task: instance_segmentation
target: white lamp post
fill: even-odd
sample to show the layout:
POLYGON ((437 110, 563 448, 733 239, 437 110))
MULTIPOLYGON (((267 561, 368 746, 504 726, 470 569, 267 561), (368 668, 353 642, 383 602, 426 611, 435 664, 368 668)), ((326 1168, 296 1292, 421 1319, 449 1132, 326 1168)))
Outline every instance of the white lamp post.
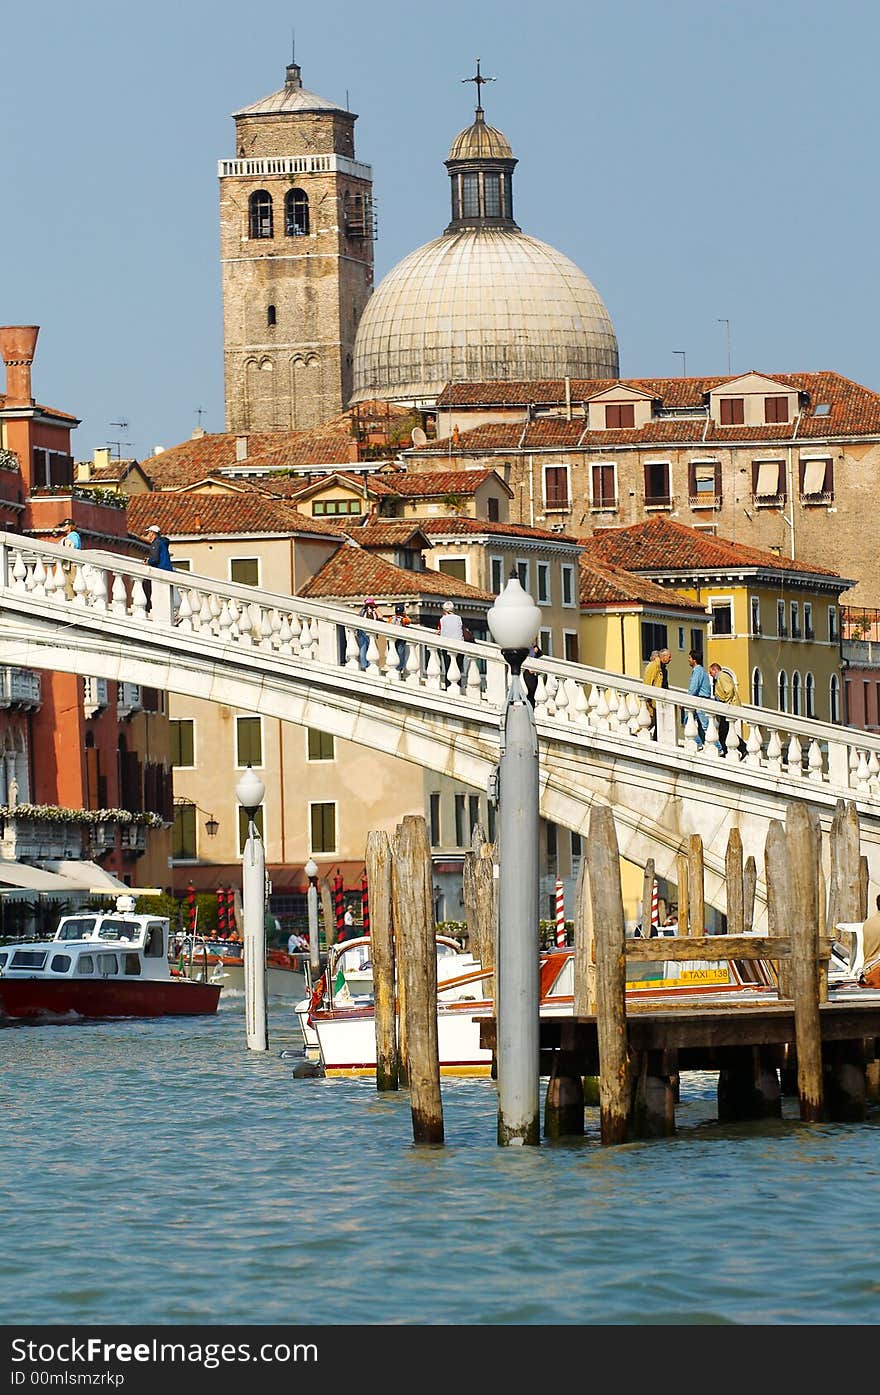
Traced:
POLYGON ((318 921, 318 900, 317 879, 319 870, 315 861, 310 857, 303 867, 309 882, 307 898, 309 937, 310 977, 312 985, 316 984, 321 972, 321 966, 318 921))
POLYGON ((249 765, 237 782, 236 795, 248 818, 248 835, 243 854, 243 944, 245 995, 246 1038, 248 1049, 262 1051, 268 1050, 266 994, 265 896, 266 892, 265 857, 264 845, 255 823, 256 814, 265 794, 264 783, 249 765))
POLYGON ((537 733, 531 704, 521 678, 521 668, 540 627, 541 611, 523 589, 515 572, 487 615, 489 629, 509 665, 510 675, 502 725, 497 785, 500 871, 496 990, 498 1097, 498 1143, 502 1145, 540 1144, 539 1067, 539 1023, 540 1001, 538 858, 539 820, 539 766, 537 733))

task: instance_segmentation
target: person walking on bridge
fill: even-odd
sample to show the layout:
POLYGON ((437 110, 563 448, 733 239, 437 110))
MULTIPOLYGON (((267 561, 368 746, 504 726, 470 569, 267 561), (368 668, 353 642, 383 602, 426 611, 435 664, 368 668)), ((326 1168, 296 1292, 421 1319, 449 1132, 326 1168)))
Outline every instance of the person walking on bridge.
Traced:
MULTIPOLYGON (((712 685, 710 677, 703 665, 701 652, 692 648, 688 655, 688 662, 691 669, 691 676, 687 692, 694 697, 712 698, 712 685)), ((698 730, 696 745, 701 750, 705 743, 705 737, 708 724, 708 715, 705 710, 699 709, 693 711, 698 730)))
MULTIPOLYGON (((671 651, 667 648, 652 651, 645 672, 643 681, 649 685, 668 689, 668 665, 671 659, 671 651)), ((649 700, 647 704, 651 717, 651 734, 655 741, 657 736, 656 715, 656 704, 649 700)))

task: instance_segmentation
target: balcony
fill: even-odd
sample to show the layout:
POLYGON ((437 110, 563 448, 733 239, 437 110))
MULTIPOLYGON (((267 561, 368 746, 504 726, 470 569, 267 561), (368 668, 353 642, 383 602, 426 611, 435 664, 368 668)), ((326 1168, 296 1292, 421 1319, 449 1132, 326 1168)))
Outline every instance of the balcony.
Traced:
POLYGON ((0 708, 17 708, 25 710, 37 710, 41 704, 41 678, 38 672, 22 668, 1 668, 0 673, 0 708))
POLYGON ((767 508, 781 508, 785 506, 786 502, 786 493, 777 491, 771 494, 757 495, 753 495, 753 506, 758 509, 767 508))
POLYGON ((83 681, 84 685, 83 696, 83 710, 85 718, 92 718, 108 706, 108 681, 104 678, 85 677, 83 681))
POLYGON ((649 496, 645 495, 645 507, 646 511, 668 511, 672 509, 674 502, 674 497, 670 495, 655 495, 649 496))
POLYGON ((17 860, 79 860, 83 854, 83 825, 79 822, 38 818, 28 815, 4 815, 2 822, 2 858, 17 860))
POLYGON ((146 852, 147 846, 147 829, 141 825, 128 825, 120 827, 121 841, 121 849, 124 854, 140 856, 146 852))
POLYGON ((720 509, 722 502, 722 495, 711 492, 702 492, 695 495, 690 495, 688 501, 691 510, 712 509, 720 509))

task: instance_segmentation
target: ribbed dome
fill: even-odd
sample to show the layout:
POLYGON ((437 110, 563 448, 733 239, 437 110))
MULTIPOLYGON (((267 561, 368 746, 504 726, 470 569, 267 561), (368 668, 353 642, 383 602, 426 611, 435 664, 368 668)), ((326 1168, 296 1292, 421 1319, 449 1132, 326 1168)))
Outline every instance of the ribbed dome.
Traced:
POLYGON ((355 338, 353 403, 370 399, 400 400, 433 399, 448 382, 617 377, 619 352, 613 326, 599 294, 581 270, 563 253, 515 228, 474 227, 450 232, 412 252, 387 274, 368 301, 355 338))
POLYGON ((450 160, 496 159, 514 159, 512 150, 504 134, 488 124, 479 115, 471 125, 460 132, 453 141, 448 158, 450 160))

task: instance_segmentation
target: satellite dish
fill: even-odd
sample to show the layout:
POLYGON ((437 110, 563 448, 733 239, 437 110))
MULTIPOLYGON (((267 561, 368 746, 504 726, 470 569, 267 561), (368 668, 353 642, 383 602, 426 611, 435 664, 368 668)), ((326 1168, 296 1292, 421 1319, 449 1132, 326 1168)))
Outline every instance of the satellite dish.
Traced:
POLYGON ((426 445, 427 441, 427 437, 425 432, 422 428, 418 426, 412 429, 411 436, 412 442, 414 446, 419 447, 426 445))

